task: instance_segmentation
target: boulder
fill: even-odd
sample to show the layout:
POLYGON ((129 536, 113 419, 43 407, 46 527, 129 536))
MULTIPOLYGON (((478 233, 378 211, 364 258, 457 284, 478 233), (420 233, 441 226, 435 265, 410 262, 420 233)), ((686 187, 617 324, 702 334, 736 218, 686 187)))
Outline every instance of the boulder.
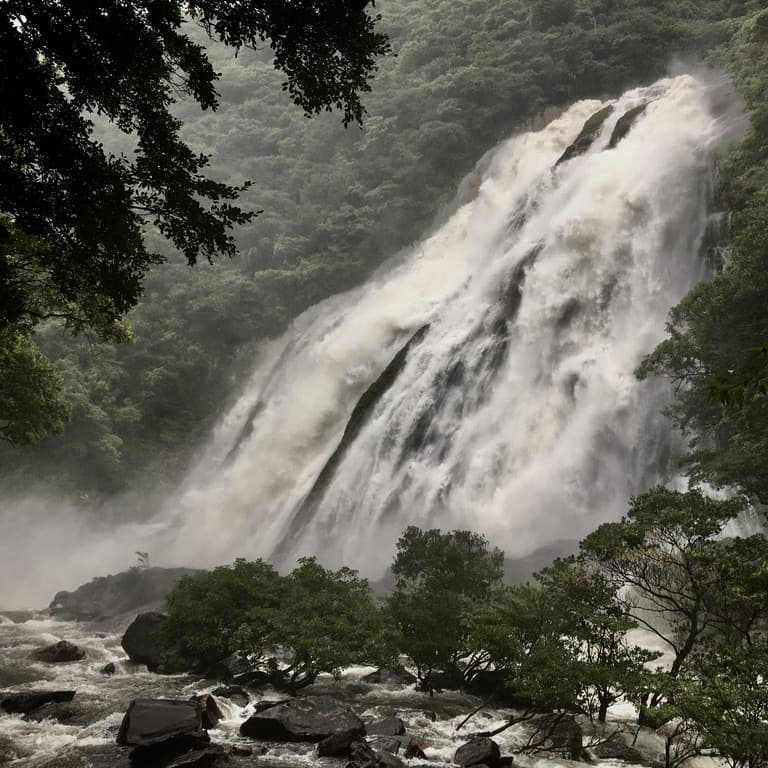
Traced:
POLYGON ((531 699, 518 694, 513 688, 507 685, 509 674, 504 670, 480 670, 472 678, 466 686, 467 692, 485 699, 490 699, 499 704, 513 708, 527 709, 531 704, 531 699))
POLYGON ((401 666, 391 668, 380 668, 362 678, 362 682, 374 684, 397 685, 409 685, 416 682, 417 678, 401 666))
POLYGON ((376 751, 382 751, 397 755, 399 753, 402 743, 400 738, 389 736, 379 736, 368 740, 369 745, 376 751))
POLYGON ((376 721, 366 725, 366 734, 371 735, 396 736, 404 734, 406 730, 404 721, 399 718, 388 718, 376 721))
POLYGON ((135 568, 113 575, 96 578, 72 592, 63 591, 56 594, 48 609, 50 613, 58 619, 68 621, 104 621, 121 617, 125 615, 134 615, 142 610, 158 610, 164 603, 166 597, 182 576, 195 574, 200 571, 181 568, 151 568, 141 569, 135 568))
POLYGON ((63 691, 36 691, 13 693, 3 696, 0 700, 0 709, 8 713, 19 713, 26 714, 48 703, 53 703, 70 702, 74 698, 75 690, 65 690, 63 691))
POLYGON ((426 755, 422 749, 420 741, 412 738, 405 748, 404 755, 405 759, 426 759, 426 755))
POLYGON ((255 714, 242 724, 240 730, 241 735, 264 740, 297 742, 302 741, 320 741, 333 734, 351 731, 357 731, 361 736, 365 734, 365 728, 362 722, 352 710, 345 704, 327 696, 310 696, 301 698, 293 698, 255 714))
POLYGON ((354 741, 350 747, 349 756, 351 762, 347 764, 347 768, 379 768, 379 761, 377 755, 371 747, 363 741, 354 741))
POLYGON ((628 744, 622 738, 614 738, 596 745, 590 749, 595 758, 603 760, 608 759, 640 764, 643 763, 643 756, 636 748, 628 744))
POLYGON ((358 728, 352 730, 335 733, 321 740, 317 746, 317 754, 321 757, 346 757, 350 755, 350 750, 353 743, 363 740, 358 728))
POLYGON ((238 676, 249 673, 251 669, 249 662, 242 655, 235 653, 217 662, 208 668, 205 673, 205 677, 212 680, 219 680, 227 684, 231 684, 236 676, 238 676))
POLYGON ((583 746, 583 737, 582 730, 572 714, 554 714, 540 715, 527 722, 528 726, 534 728, 539 737, 545 739, 544 748, 563 753, 566 758, 577 761, 582 759, 585 753, 583 746))
POLYGON ((448 669, 440 671, 433 671, 428 674, 420 687, 426 691, 458 690, 463 687, 465 681, 462 671, 456 667, 449 667, 448 669))
POLYGON ((30 656, 36 660, 48 663, 63 663, 77 661, 84 659, 86 654, 81 648, 65 640, 62 640, 50 646, 36 650, 30 656))
POLYGON ((207 748, 210 740, 202 725, 202 714, 199 702, 191 701, 154 699, 138 699, 131 702, 121 724, 116 740, 117 745, 134 747, 130 757, 134 764, 150 764, 154 762, 169 761, 191 750, 207 748))
POLYGON ((201 709, 202 727, 206 729, 214 729, 218 723, 222 718, 222 714, 213 696, 209 694, 203 694, 197 696, 192 699, 199 702, 201 709))
POLYGON ((586 121, 579 134, 572 144, 568 147, 556 162, 555 167, 573 158, 586 153, 600 134, 603 124, 615 108, 611 105, 607 105, 594 114, 586 121))
POLYGON ((374 750, 377 761, 378 768, 405 768, 405 762, 389 751, 381 750, 374 750))
POLYGON ((197 750, 186 753, 169 763, 165 768, 208 768, 229 761, 229 756, 224 747, 217 745, 212 745, 201 750, 197 750))
POLYGON ((156 672, 164 656, 165 647, 158 638, 157 633, 167 619, 166 615, 156 612, 145 612, 138 615, 128 627, 120 643, 130 659, 135 662, 145 664, 150 672, 156 672))
POLYGON ((240 707, 244 707, 250 702, 250 697, 243 687, 236 685, 231 685, 229 686, 222 686, 212 691, 212 695, 216 697, 229 699, 234 704, 240 707))
POLYGON ((116 668, 114 663, 110 662, 103 667, 100 671, 101 675, 110 676, 115 674, 116 668))
POLYGON ((459 747, 454 756, 454 763, 464 768, 467 766, 476 766, 483 764, 490 768, 494 768, 499 762, 501 756, 499 746, 491 739, 487 737, 476 737, 459 747))
POLYGON ((254 713, 259 713, 271 708, 279 705, 285 703, 285 700, 264 700, 257 702, 254 706, 254 713))

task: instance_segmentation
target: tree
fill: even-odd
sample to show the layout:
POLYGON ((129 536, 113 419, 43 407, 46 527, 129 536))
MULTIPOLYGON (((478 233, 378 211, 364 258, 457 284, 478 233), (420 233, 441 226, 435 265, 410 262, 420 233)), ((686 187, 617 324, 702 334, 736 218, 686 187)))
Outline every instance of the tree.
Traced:
POLYGON ((217 76, 203 47, 185 31, 193 25, 236 49, 268 42, 274 52, 274 65, 286 75, 285 89, 308 116, 335 107, 342 111, 345 125, 363 117, 359 93, 367 91, 377 57, 389 51, 386 37, 374 31, 376 19, 367 13, 368 0, 298 0, 292 3, 155 0, 113 0, 75 5, 48 0, 9 0, 0 6, 0 217, 0 327, 30 327, 47 317, 63 318, 75 332, 91 327, 104 338, 114 338, 116 322, 138 299, 145 273, 162 258, 148 249, 142 234, 151 224, 181 252, 189 263, 236 251, 231 229, 256 215, 232 203, 248 183, 234 187, 205 177, 208 156, 195 154, 180 138, 181 122, 170 112, 179 97, 192 97, 204 110, 218 107, 217 76), (93 114, 109 121, 135 143, 134 157, 108 155, 94 135, 93 114))
POLYGON ((602 524, 581 543, 580 561, 588 567, 596 567, 622 600, 627 615, 669 645, 674 655, 669 675, 676 678, 692 651, 715 626, 715 618, 711 609, 711 596, 717 589, 717 578, 710 566, 712 537, 720 532, 725 524, 744 507, 741 499, 721 501, 708 498, 695 490, 684 493, 658 487, 642 495, 631 499, 629 512, 620 522, 602 524))
POLYGON ((164 643, 167 648, 166 668, 204 670, 235 652, 245 657, 253 670, 260 672, 276 686, 293 692, 314 682, 321 672, 336 674, 344 667, 356 663, 383 663, 392 657, 389 634, 381 613, 373 603, 367 582, 350 569, 326 570, 312 558, 306 558, 287 576, 281 576, 269 565, 260 560, 251 562, 239 559, 231 566, 216 567, 211 571, 182 579, 167 598, 168 618, 161 630, 164 643))
POLYGON ((676 714, 696 730, 701 748, 713 750, 732 768, 763 768, 768 765, 768 682, 765 678, 765 671, 768 666, 768 647, 763 643, 745 647, 728 642, 722 642, 711 645, 696 655, 690 674, 676 684, 671 693, 671 705, 676 714))
POLYGON ((352 664, 384 664, 395 655, 389 643, 389 632, 382 614, 373 603, 368 582, 348 567, 333 571, 324 568, 313 558, 302 558, 291 574, 281 580, 278 599, 262 617, 270 628, 269 641, 276 653, 268 662, 270 668, 282 676, 286 688, 292 692, 312 684, 321 672, 338 675, 343 668, 352 664))
POLYGON ((260 560, 250 562, 239 558, 230 566, 217 567, 210 571, 182 578, 167 597, 168 620, 162 626, 161 632, 165 646, 171 649, 166 660, 166 668, 195 669, 202 672, 216 662, 236 652, 246 654, 256 668, 266 663, 265 649, 270 638, 271 627, 263 617, 279 602, 281 578, 272 567, 260 560))
POLYGON ((18 329, 6 328, 0 330, 0 411, 0 440, 21 444, 38 442, 46 433, 61 431, 71 409, 59 396, 61 375, 39 351, 27 332, 18 329))
MULTIPOLYGON (((397 552, 392 567, 396 580, 396 589, 388 600, 389 610, 400 633, 399 647, 414 662, 421 685, 432 691, 432 672, 454 670, 460 659, 468 655, 467 640, 471 630, 469 617, 472 611, 500 588, 503 572, 503 553, 497 548, 491 548, 485 536, 472 532, 459 530, 443 533, 438 528, 425 531, 411 525, 403 533, 397 543, 397 552)), ((482 652, 467 662, 463 671, 464 678, 469 680, 485 656, 482 652)))

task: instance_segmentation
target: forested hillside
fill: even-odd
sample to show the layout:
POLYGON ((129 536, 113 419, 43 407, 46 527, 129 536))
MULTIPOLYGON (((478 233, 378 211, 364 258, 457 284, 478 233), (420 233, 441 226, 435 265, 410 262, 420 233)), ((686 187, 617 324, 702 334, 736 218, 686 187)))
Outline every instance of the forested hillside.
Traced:
POLYGON ((403 0, 380 0, 381 28, 390 35, 394 55, 385 58, 365 102, 368 111, 363 130, 342 127, 337 114, 307 119, 290 103, 266 51, 239 53, 215 46, 210 51, 215 69, 222 72, 220 110, 201 114, 194 103, 179 108, 186 140, 197 150, 213 153, 213 174, 230 183, 254 182, 242 200, 264 212, 237 232, 240 254, 231 261, 189 268, 174 252, 149 277, 141 303, 128 317, 136 340, 117 346, 71 335, 53 324, 40 329, 39 345, 61 370, 73 417, 63 432, 29 448, 3 447, 0 462, 6 483, 27 487, 31 477, 95 498, 142 483, 173 479, 249 370, 258 341, 279 334, 293 317, 320 299, 358 284, 388 257, 417 238, 452 199, 459 181, 495 142, 532 121, 549 107, 563 106, 579 98, 611 95, 664 74, 673 60, 722 62, 732 70, 753 117, 753 130, 743 147, 725 162, 723 196, 734 213, 733 267, 696 291, 673 315, 675 339, 658 350, 649 365, 698 383, 681 402, 681 421, 705 435, 716 433, 732 451, 712 458, 712 441, 698 442, 693 466, 702 476, 765 493, 765 469, 743 467, 764 448, 765 398, 721 417, 722 408, 706 399, 707 375, 740 362, 746 349, 768 336, 765 311, 766 206, 766 17, 763 5, 709 0, 697 3, 663 0, 654 3, 568 0, 432 0, 414 5, 403 0), (722 309, 717 320, 709 305, 722 309))

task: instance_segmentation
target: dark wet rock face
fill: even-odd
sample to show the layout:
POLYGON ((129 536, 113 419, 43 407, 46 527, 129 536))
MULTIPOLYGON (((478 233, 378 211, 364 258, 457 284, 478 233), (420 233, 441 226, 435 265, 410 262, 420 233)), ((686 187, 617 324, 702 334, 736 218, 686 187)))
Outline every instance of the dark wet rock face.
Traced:
POLYGON ((245 689, 238 685, 230 685, 217 688, 211 692, 213 696, 221 698, 226 698, 239 707, 244 707, 250 702, 250 697, 245 689))
POLYGON ((134 747, 130 760, 137 765, 150 765, 163 761, 167 762, 191 750, 205 749, 211 741, 202 726, 202 715, 199 702, 157 699, 138 699, 131 702, 121 724, 116 741, 117 745, 134 747))
POLYGON ((116 574, 97 578, 73 591, 62 591, 56 594, 48 609, 55 618, 67 621, 99 621, 116 618, 130 613, 135 614, 141 610, 156 609, 162 606, 167 596, 182 576, 196 574, 198 570, 182 568, 152 568, 140 569, 136 568, 116 574))
POLYGON ((403 720, 399 718, 386 718, 386 719, 375 721, 366 725, 366 733, 369 735, 395 736, 405 734, 406 729, 403 720))
POLYGON ((492 739, 485 737, 477 737, 462 745, 456 752, 454 756, 454 762, 463 768, 467 768, 471 766, 487 765, 490 768, 495 768, 498 764, 501 756, 499 747, 492 739))
POLYGON ((0 709, 8 713, 20 713, 25 714, 37 709, 48 703, 54 703, 71 702, 75 695, 75 690, 69 690, 67 691, 48 691, 11 693, 6 695, 0 694, 0 709))
POLYGON ((368 420, 376 405, 393 385, 404 368, 407 362, 409 351, 423 340, 429 329, 429 325, 425 325, 414 333, 406 343, 395 355, 385 369, 360 397, 350 416, 339 444, 322 469, 309 493, 301 504, 284 539, 288 542, 294 533, 303 525, 322 499, 339 465, 350 447, 368 420))
POLYGON ((612 105, 607 105, 589 118, 584 125, 580 133, 573 143, 568 147, 555 164, 555 167, 573 158, 586 153, 597 138, 605 121, 615 109, 612 105))
POLYGON ((213 745, 204 749, 191 752, 183 755, 167 765, 163 768, 210 768, 217 765, 226 763, 230 760, 229 756, 224 748, 218 745, 213 745))
POLYGON ((269 741, 320 741, 334 734, 357 731, 361 736, 365 734, 365 728, 362 722, 348 706, 330 697, 324 696, 307 696, 309 697, 291 699, 254 715, 241 725, 240 730, 241 735, 269 741))
POLYGON ((647 104, 643 104, 629 110, 625 114, 620 117, 615 126, 609 142, 609 148, 614 148, 629 132, 636 121, 645 111, 647 104))
POLYGON ((529 721, 528 725, 533 728, 537 739, 542 739, 544 748, 561 752, 569 759, 579 761, 584 756, 583 739, 582 729, 572 715, 553 714, 540 716, 529 721))
POLYGON ((114 663, 110 662, 103 667, 100 671, 101 675, 110 676, 115 674, 116 668, 114 663))
POLYGON ((70 642, 64 640, 49 646, 35 651, 30 655, 34 660, 50 663, 64 663, 78 661, 85 658, 85 651, 70 642))
POLYGON ((619 737, 601 743, 591 748, 591 751, 596 758, 603 759, 619 760, 632 763, 643 763, 643 756, 637 749, 628 744, 619 737))
POLYGON ((223 716, 213 696, 209 694, 204 694, 194 698, 200 704, 201 708, 202 726, 207 729, 211 729, 215 728, 223 716))
POLYGON ((350 755, 350 751, 353 744, 362 740, 359 729, 352 729, 352 730, 335 733, 321 740, 317 746, 317 754, 321 757, 346 757, 350 755))
POLYGON ((398 685, 409 685, 415 683, 417 678, 402 667, 390 668, 384 668, 382 667, 362 678, 362 682, 373 684, 398 685))
POLYGON ((164 653, 164 647, 157 634, 167 618, 164 614, 156 612, 146 612, 138 615, 128 627, 121 641, 121 645, 131 660, 138 663, 146 664, 149 671, 153 672, 157 671, 162 661, 164 653))

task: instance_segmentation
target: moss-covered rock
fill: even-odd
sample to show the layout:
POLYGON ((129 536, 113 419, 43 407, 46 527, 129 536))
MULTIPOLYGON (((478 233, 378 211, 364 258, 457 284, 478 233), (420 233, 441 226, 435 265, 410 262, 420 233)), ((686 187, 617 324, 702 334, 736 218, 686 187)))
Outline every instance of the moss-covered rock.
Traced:
POLYGON ((614 111, 614 106, 609 104, 595 113, 586 121, 579 134, 572 144, 568 147, 555 164, 555 167, 573 158, 584 154, 591 146, 598 136, 605 121, 614 111))
POLYGON ((639 116, 645 111, 648 103, 632 108, 619 118, 613 130, 609 143, 609 148, 612 149, 626 136, 639 116))

